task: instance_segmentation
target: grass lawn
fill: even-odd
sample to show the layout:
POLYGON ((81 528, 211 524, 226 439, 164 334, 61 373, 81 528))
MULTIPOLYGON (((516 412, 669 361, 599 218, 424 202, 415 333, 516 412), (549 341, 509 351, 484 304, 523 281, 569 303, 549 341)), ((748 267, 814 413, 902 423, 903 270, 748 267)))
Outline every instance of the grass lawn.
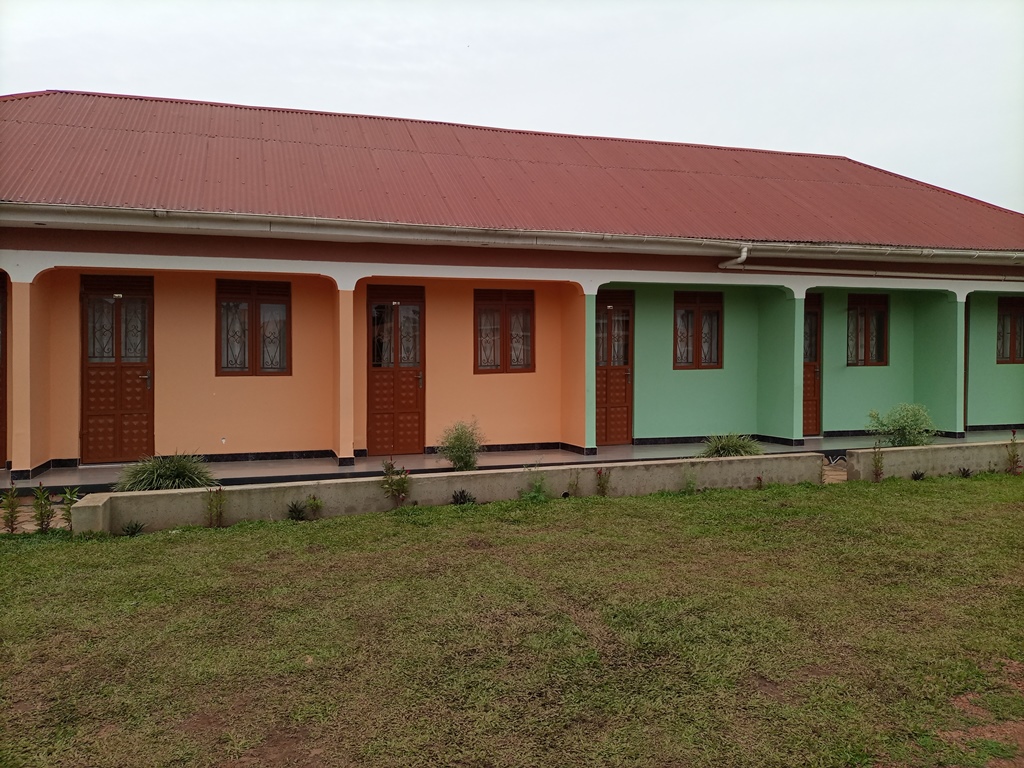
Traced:
POLYGON ((950 478, 611 499, 594 498, 430 508, 302 523, 253 523, 220 530, 186 529, 132 538, 71 539, 65 534, 0 536, 0 766, 296 765, 434 766, 974 766, 1015 764, 1024 730, 1024 478, 989 475, 968 479, 950 478))

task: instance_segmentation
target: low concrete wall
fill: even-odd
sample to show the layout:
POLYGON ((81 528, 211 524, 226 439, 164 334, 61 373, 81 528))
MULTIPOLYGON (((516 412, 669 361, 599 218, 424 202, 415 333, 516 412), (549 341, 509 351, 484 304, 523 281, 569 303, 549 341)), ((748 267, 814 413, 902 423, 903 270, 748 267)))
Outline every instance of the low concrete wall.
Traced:
MULTIPOLYGON (((880 449, 883 459, 883 476, 909 478, 915 470, 923 472, 928 476, 935 476, 958 473, 961 468, 970 468, 973 472, 986 471, 1004 471, 1007 467, 1007 442, 990 442, 887 448, 880 449)), ((847 471, 849 480, 872 480, 872 449, 847 450, 847 471)))
MULTIPOLYGON (((567 491, 582 496, 597 494, 597 469, 609 473, 609 496, 641 495, 663 490, 679 491, 691 484, 697 488, 754 488, 760 476, 762 483, 821 482, 822 456, 813 452, 719 459, 683 459, 660 462, 638 462, 546 467, 523 469, 411 475, 409 503, 439 505, 450 503, 453 493, 461 488, 471 492, 480 503, 517 498, 519 491, 542 479, 548 492, 557 497, 567 491)), ((388 511, 394 506, 382 493, 379 477, 224 487, 223 525, 229 525, 245 520, 284 520, 289 503, 315 495, 325 502, 321 517, 388 511)), ((186 490, 90 494, 75 505, 71 513, 75 532, 103 531, 117 533, 130 521, 145 522, 147 533, 183 525, 206 525, 207 488, 186 490)))

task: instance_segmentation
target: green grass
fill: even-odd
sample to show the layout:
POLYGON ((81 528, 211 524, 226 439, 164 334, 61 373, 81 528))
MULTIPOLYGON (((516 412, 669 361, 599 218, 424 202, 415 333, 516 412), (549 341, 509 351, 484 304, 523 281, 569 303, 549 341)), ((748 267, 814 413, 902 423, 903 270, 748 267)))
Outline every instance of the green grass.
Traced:
POLYGON ((970 693, 993 721, 1022 719, 1024 694, 1007 680, 1006 665, 1024 661, 1024 479, 989 475, 966 480, 947 478, 614 499, 594 498, 398 510, 392 513, 298 523, 252 523, 219 530, 189 529, 125 538, 71 539, 63 534, 0 537, 0 766, 218 765, 242 758, 261 764, 524 766, 939 766, 976 766, 1014 753, 1013 745, 969 732, 978 722, 951 702, 970 693))

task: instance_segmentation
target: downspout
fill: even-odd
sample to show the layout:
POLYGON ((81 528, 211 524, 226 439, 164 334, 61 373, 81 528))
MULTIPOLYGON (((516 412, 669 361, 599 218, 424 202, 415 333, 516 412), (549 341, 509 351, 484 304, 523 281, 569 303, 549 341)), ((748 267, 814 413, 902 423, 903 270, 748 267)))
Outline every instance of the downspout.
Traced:
POLYGON ((744 264, 748 257, 749 253, 749 246, 742 246, 740 255, 739 257, 719 264, 718 267, 723 269, 739 267, 740 265, 744 264))

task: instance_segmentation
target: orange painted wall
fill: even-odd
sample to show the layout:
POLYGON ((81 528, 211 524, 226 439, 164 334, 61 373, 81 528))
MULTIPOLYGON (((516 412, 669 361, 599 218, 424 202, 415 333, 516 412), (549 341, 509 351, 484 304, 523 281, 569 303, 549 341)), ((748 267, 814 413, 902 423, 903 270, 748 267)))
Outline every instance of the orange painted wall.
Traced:
MULTIPOLYGON (((223 453, 316 450, 332 449, 336 437, 335 364, 337 352, 335 309, 336 291, 333 282, 323 278, 292 276, 292 376, 215 376, 215 274, 168 273, 155 275, 155 431, 157 452, 190 451, 213 454, 223 453)), ((261 277, 232 273, 232 280, 261 277)))
POLYGON ((581 447, 586 447, 586 402, 585 398, 587 350, 586 297, 579 286, 571 285, 562 287, 561 300, 561 310, 563 365, 561 397, 561 424, 562 442, 581 447))
MULTIPOLYGON (((572 442, 583 445, 583 410, 566 420, 564 413, 563 379, 567 369, 582 363, 584 353, 564 355, 563 337, 568 327, 575 344, 582 336, 583 308, 581 295, 578 307, 564 308, 567 300, 573 301, 578 290, 567 284, 501 281, 433 280, 413 279, 371 279, 359 282, 355 294, 355 357, 358 367, 354 390, 356 448, 366 448, 367 284, 423 285, 425 289, 426 371, 426 445, 436 445, 443 429, 455 421, 476 418, 488 444, 551 442, 572 442), (473 290, 480 287, 534 290, 535 296, 535 340, 536 372, 517 374, 473 374, 474 313, 473 290), (567 322, 565 314, 578 312, 580 319, 567 322)), ((582 381, 583 371, 570 375, 582 381)))
MULTIPOLYGON (((45 311, 48 321, 48 332, 40 337, 42 341, 40 352, 47 360, 46 373, 33 372, 33 382, 37 389, 33 394, 33 405, 39 394, 43 394, 48 414, 48 428, 45 432, 47 447, 40 455, 40 462, 52 458, 74 458, 79 456, 79 435, 81 384, 80 377, 80 318, 79 291, 80 281, 78 273, 64 270, 54 270, 39 275, 35 281, 45 298, 45 311)), ((42 431, 37 426, 36 435, 42 431)))

